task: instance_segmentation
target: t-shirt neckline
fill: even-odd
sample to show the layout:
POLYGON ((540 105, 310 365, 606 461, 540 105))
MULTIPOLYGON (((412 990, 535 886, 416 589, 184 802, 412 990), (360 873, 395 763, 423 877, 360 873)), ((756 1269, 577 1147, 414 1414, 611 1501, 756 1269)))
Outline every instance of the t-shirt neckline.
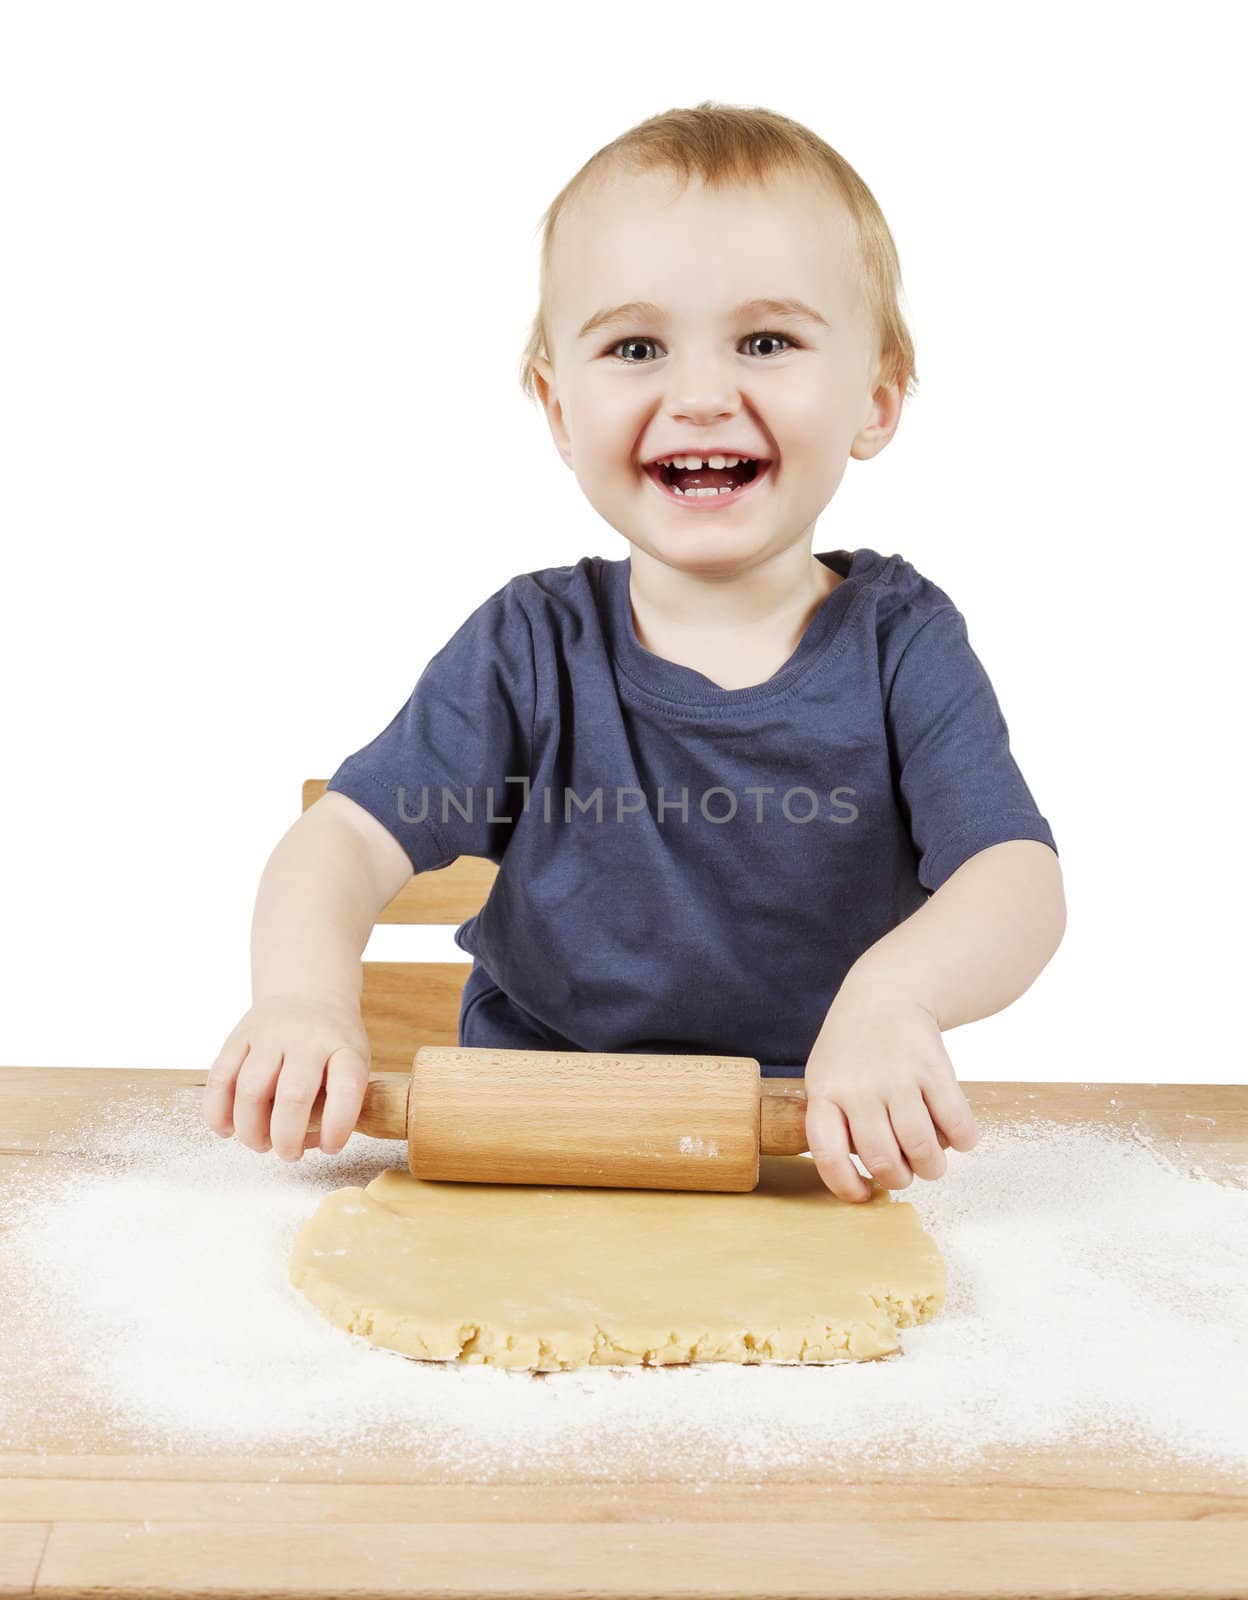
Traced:
POLYGON ((616 664, 632 683, 670 704, 701 707, 753 705, 785 693, 802 677, 833 636, 857 592, 877 573, 883 558, 875 551, 865 548, 852 552, 844 550, 816 552, 816 559, 842 575, 842 583, 824 597, 789 659, 766 682, 737 689, 723 689, 695 669, 668 660, 641 646, 633 622, 630 591, 631 557, 601 563, 608 579, 608 601, 616 664))

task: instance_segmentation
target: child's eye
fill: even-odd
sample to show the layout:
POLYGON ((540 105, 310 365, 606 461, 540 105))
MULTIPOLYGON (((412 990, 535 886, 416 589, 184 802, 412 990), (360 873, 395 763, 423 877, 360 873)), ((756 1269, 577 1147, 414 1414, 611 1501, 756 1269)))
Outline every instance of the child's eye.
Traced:
MULTIPOLYGON (((633 361, 626 358, 614 356, 614 352, 622 347, 657 343, 657 341, 646 337, 629 337, 605 349, 602 354, 611 356, 622 364, 652 364, 644 361, 633 361)), ((747 340, 760 338, 780 341, 796 348, 798 342, 788 336, 770 331, 759 331, 746 336, 747 340)))

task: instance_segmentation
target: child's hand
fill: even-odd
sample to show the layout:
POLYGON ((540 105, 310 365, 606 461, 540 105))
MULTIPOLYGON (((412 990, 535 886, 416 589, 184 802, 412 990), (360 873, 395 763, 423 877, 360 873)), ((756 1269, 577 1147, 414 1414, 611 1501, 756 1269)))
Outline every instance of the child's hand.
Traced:
POLYGON ((971 1151, 979 1137, 973 1113, 957 1081, 934 1016, 911 997, 883 987, 853 987, 846 981, 831 1006, 805 1069, 807 1143, 824 1184, 845 1201, 867 1201, 873 1192, 850 1161, 851 1148, 878 1183, 889 1189, 907 1188, 915 1172, 927 1179, 938 1179, 947 1171, 943 1148, 971 1151))
POLYGON ((319 1147, 324 1153, 337 1154, 346 1143, 358 1119, 369 1075, 371 1051, 357 1003, 309 1000, 293 997, 269 997, 252 1006, 229 1034, 209 1072, 202 1102, 202 1116, 220 1136, 229 1137, 232 1130, 241 1143, 260 1153, 272 1147, 283 1160, 298 1161, 306 1149, 319 1147), (319 1135, 306 1134, 311 1109, 329 1069, 319 1135))

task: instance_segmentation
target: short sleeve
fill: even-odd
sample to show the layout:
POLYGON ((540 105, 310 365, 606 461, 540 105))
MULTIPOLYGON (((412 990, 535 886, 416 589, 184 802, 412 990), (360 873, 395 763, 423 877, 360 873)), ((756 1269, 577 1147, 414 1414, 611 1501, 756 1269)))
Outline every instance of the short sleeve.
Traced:
POLYGON ((500 864, 513 821, 518 817, 526 800, 535 704, 533 640, 530 623, 513 581, 481 604, 426 666, 405 704, 376 738, 342 762, 327 783, 327 789, 347 795, 382 823, 406 850, 417 872, 447 866, 462 854, 479 855, 500 864))
POLYGON ((890 757, 917 856, 917 875, 923 887, 933 893, 971 856, 995 844, 1017 839, 1035 839, 1058 851, 1049 824, 1039 811, 1010 750, 1008 730, 990 680, 970 644, 964 618, 954 605, 945 605, 924 622, 906 644, 895 669, 886 702, 890 757))

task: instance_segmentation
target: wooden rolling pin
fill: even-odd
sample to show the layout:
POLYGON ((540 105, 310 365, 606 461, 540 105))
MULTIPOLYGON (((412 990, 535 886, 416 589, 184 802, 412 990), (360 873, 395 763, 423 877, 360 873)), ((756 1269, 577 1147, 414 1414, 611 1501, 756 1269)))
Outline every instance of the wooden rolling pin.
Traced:
MULTIPOLYGON (((806 1151, 804 1084, 793 1079, 763 1079, 757 1059, 740 1057, 559 1052, 451 1046, 421 1046, 409 1073, 375 1073, 366 1086, 356 1131, 378 1138, 407 1139, 409 1171, 418 1178, 470 1182, 747 1192, 758 1186, 760 1155, 795 1155, 806 1151)), ((319 1133, 325 1098, 323 1087, 311 1108, 307 1133, 319 1133)))

